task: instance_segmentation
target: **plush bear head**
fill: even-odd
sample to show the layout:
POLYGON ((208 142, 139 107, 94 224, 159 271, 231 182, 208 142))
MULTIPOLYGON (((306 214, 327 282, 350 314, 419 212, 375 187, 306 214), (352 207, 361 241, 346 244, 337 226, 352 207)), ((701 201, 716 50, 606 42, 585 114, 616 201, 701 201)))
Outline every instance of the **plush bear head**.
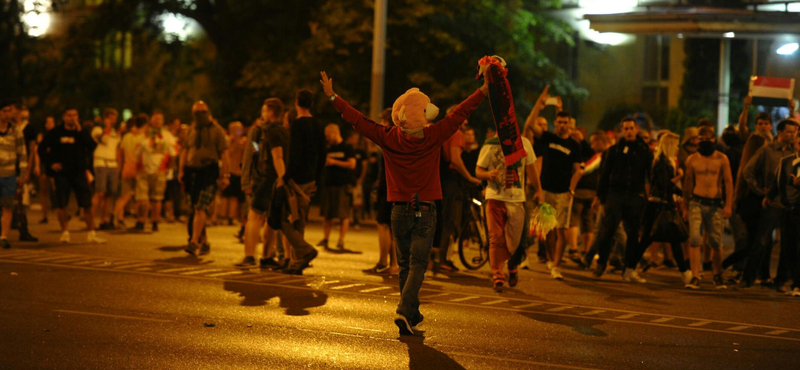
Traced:
POLYGON ((405 130, 412 130, 421 128, 435 119, 439 112, 439 108, 431 103, 429 97, 423 93, 417 88, 412 88, 397 98, 392 107, 392 119, 395 125, 405 130))

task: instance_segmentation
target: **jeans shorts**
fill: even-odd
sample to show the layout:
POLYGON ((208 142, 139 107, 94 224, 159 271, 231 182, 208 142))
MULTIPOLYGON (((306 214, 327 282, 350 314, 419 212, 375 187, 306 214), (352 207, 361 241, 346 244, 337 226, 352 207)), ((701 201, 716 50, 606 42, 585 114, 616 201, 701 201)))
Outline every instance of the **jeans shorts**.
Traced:
POLYGON ((16 176, 0 177, 0 207, 5 208, 13 208, 17 187, 16 176))
POLYGON ((98 166, 94 168, 95 182, 95 193, 103 193, 108 196, 112 196, 118 193, 120 186, 120 169, 116 167, 102 167, 98 166))
POLYGON ((697 247, 703 245, 703 233, 707 235, 707 242, 712 249, 719 250, 722 246, 722 238, 723 226, 722 207, 701 204, 695 201, 690 201, 689 208, 689 238, 690 246, 697 247))

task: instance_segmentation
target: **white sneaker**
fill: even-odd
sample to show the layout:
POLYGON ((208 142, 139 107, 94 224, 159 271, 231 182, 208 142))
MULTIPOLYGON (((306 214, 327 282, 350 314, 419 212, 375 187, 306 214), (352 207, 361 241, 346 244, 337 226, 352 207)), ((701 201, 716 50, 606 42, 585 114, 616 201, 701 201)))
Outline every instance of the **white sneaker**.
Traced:
POLYGON ((96 232, 97 231, 90 231, 87 236, 87 243, 102 244, 108 242, 104 239, 97 237, 96 232))
POLYGON ((65 243, 69 243, 70 241, 70 236, 69 231, 65 230, 66 231, 63 231, 61 236, 60 238, 60 242, 65 243))
POLYGON ((631 268, 627 268, 629 269, 625 269, 625 271, 623 274, 623 280, 627 282, 647 283, 646 282, 646 280, 638 275, 637 271, 631 268))
POLYGON ((800 297, 800 287, 795 287, 790 293, 792 297, 800 297))
POLYGON ((689 270, 687 270, 682 273, 682 279, 685 285, 689 284, 693 276, 691 271, 689 270))
POLYGON ((559 267, 553 267, 551 270, 551 277, 554 279, 559 280, 563 280, 563 277, 558 268, 559 267))
POLYGON ((554 266, 553 262, 549 261, 546 262, 546 267, 548 270, 552 270, 554 267, 554 266))

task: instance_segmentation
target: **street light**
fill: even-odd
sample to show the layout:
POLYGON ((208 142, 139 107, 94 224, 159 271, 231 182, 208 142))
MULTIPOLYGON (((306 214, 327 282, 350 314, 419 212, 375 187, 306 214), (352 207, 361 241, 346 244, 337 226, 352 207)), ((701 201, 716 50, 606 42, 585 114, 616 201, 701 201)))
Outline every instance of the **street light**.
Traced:
POLYGON ((779 47, 776 51, 777 54, 782 55, 791 55, 795 53, 800 47, 798 43, 794 42, 792 43, 787 43, 779 47))
POLYGON ((723 34, 723 37, 728 38, 733 38, 735 37, 735 33, 733 32, 727 32, 723 34))
POLYGON ((26 0, 23 4, 23 12, 22 20, 26 27, 28 35, 34 37, 38 37, 44 35, 49 27, 51 21, 51 17, 49 13, 51 2, 38 0, 26 0))

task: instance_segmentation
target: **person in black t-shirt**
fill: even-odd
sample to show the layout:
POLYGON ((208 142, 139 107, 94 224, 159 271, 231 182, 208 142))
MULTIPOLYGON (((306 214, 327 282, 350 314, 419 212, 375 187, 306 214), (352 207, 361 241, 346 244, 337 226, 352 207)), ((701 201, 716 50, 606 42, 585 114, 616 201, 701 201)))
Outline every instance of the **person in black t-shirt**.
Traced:
POLYGON ((558 268, 564 252, 572 202, 577 185, 583 173, 580 151, 580 144, 570 137, 572 127, 570 114, 564 110, 556 114, 555 127, 555 133, 546 132, 538 125, 532 125, 537 140, 539 140, 544 148, 542 154, 543 160, 542 164, 541 181, 544 197, 544 201, 555 208, 557 215, 557 227, 547 235, 546 241, 548 260, 552 278, 559 280, 564 279, 558 268))
POLYGON ((91 199, 92 196, 87 177, 89 167, 86 159, 98 145, 91 137, 89 132, 83 130, 79 122, 77 109, 69 108, 63 114, 64 125, 57 127, 46 134, 38 149, 38 153, 46 167, 48 174, 52 177, 55 187, 57 212, 62 232, 61 242, 68 243, 70 239, 66 209, 71 191, 75 193, 79 207, 83 208, 83 212, 88 230, 87 243, 106 243, 103 239, 96 237, 91 199))
MULTIPOLYGON (((283 178, 286 172, 285 157, 289 150, 289 131, 283 127, 280 121, 283 115, 284 107, 283 103, 277 98, 270 98, 265 100, 261 112, 261 121, 250 129, 244 149, 242 168, 242 189, 249 198, 250 207, 245 228, 245 256, 243 261, 236 266, 245 268, 255 266, 255 249, 261 238, 260 232, 269 214, 274 187, 283 186, 283 178)), ((274 259, 275 233, 276 227, 269 226, 264 229, 263 236, 264 246, 260 267, 273 269, 281 265, 274 259)))
POLYGON ((343 141, 339 126, 335 124, 330 124, 325 127, 325 136, 329 145, 325 164, 326 168, 325 182, 322 194, 321 215, 324 219, 324 238, 317 244, 328 249, 328 242, 334 219, 340 219, 340 233, 337 248, 341 250, 344 249, 344 239, 349 226, 350 208, 351 201, 347 194, 346 187, 352 183, 353 173, 356 167, 356 160, 354 150, 351 146, 343 141))
POLYGON ((350 194, 352 195, 352 215, 353 219, 351 225, 356 229, 360 229, 360 220, 363 216, 365 192, 363 186, 368 167, 368 156, 365 150, 360 148, 359 143, 361 137, 356 131, 351 131, 348 136, 346 143, 352 147, 356 162, 356 166, 353 172, 353 180, 350 194))

